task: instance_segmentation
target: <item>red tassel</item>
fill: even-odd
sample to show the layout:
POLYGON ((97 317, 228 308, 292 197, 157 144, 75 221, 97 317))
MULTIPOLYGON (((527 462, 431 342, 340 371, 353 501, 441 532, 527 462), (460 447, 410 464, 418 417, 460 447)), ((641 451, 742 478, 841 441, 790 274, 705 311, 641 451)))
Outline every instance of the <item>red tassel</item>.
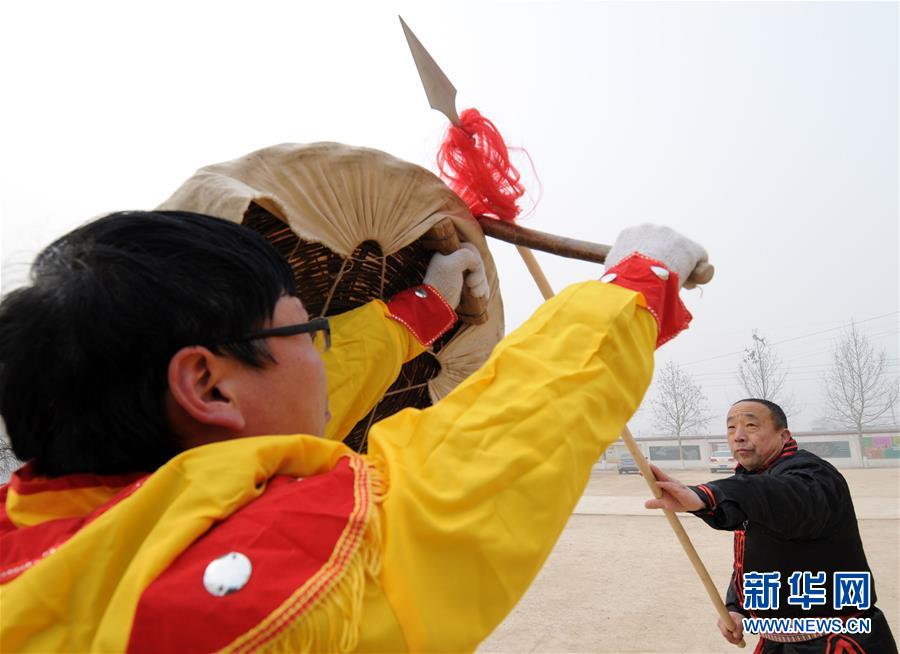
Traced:
POLYGON ((510 163, 507 146, 493 123, 483 116, 474 108, 464 110, 460 116, 461 126, 451 125, 439 150, 437 162, 441 177, 465 202, 474 216, 486 215, 513 223, 520 212, 517 202, 525 192, 518 170, 510 163))

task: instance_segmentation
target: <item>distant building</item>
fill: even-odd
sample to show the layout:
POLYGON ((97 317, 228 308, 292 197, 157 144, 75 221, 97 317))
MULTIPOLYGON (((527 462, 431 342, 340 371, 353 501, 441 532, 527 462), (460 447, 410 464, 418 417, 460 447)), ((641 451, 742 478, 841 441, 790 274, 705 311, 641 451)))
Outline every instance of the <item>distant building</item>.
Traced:
MULTIPOLYGON (((844 430, 834 431, 791 432, 799 448, 811 451, 840 468, 869 467, 900 467, 900 426, 870 427, 863 430, 862 447, 857 442, 856 433, 844 430)), ((682 453, 685 468, 696 469, 708 468, 711 456, 716 450, 727 449, 727 436, 723 434, 698 436, 681 436, 682 453)), ((644 456, 651 462, 663 468, 681 467, 677 438, 673 436, 646 436, 635 439, 644 456)), ((600 469, 614 468, 620 457, 629 454, 626 447, 620 439, 608 449, 597 465, 600 469)))

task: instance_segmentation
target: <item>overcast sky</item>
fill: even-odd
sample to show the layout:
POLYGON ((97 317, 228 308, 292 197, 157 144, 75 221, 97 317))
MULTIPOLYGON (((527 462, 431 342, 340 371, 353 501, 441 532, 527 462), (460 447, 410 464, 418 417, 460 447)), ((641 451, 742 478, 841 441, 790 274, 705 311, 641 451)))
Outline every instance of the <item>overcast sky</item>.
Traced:
MULTIPOLYGON (((459 90, 459 108, 475 106, 498 125, 508 144, 526 147, 541 180, 541 201, 523 225, 608 244, 623 227, 649 220, 672 226, 706 245, 718 270, 707 290, 686 295, 696 319, 693 328, 658 352, 658 365, 672 359, 692 373, 708 395, 712 431, 721 433, 727 404, 743 395, 735 379, 737 364, 754 328, 776 345, 802 410, 792 417, 794 429, 806 429, 821 415, 822 379, 834 339, 851 318, 888 354, 893 376, 898 374, 898 15, 897 3, 331 3, 327 8, 292 2, 8 2, 0 9, 2 70, 2 267, 4 292, 22 281, 37 250, 87 219, 113 210, 155 207, 199 167, 280 142, 336 141, 377 148, 431 168, 446 119, 428 108, 396 16, 401 13, 459 90)), ((541 299, 512 247, 493 244, 509 328, 521 324, 541 299)), ((602 274, 601 267, 538 255, 554 288, 602 274)), ((641 410, 631 426, 643 436, 653 431, 649 410, 641 410)))

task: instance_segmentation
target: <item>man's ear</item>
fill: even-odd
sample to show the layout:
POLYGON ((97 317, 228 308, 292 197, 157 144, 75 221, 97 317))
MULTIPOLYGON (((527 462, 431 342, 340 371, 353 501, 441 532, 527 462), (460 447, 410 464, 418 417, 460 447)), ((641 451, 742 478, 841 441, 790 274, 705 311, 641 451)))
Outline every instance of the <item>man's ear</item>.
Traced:
POLYGON ((790 430, 786 429, 784 429, 781 434, 782 438, 782 442, 785 443, 790 439, 791 435, 791 434, 790 430))
POLYGON ((234 363, 202 346, 190 346, 180 349, 170 360, 168 370, 168 379, 169 391, 173 400, 190 419, 202 425, 221 428, 233 433, 239 433, 245 426, 245 419, 227 384, 223 383, 230 370, 234 367, 234 363))

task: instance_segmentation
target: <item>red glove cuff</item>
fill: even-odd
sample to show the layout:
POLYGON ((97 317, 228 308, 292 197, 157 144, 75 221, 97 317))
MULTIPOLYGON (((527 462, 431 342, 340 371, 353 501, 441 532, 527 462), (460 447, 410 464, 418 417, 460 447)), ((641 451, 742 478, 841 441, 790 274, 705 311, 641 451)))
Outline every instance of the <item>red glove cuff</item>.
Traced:
POLYGON ((654 317, 658 326, 657 348, 688 327, 692 316, 679 297, 679 282, 677 273, 668 269, 660 262, 635 251, 609 269, 601 281, 615 284, 641 293, 645 299, 647 308, 654 317))
POLYGON ((429 285, 420 285, 403 291, 394 296, 387 304, 390 313, 390 317, 404 325, 423 346, 429 346, 455 324, 457 320, 457 314, 436 289, 429 285))

